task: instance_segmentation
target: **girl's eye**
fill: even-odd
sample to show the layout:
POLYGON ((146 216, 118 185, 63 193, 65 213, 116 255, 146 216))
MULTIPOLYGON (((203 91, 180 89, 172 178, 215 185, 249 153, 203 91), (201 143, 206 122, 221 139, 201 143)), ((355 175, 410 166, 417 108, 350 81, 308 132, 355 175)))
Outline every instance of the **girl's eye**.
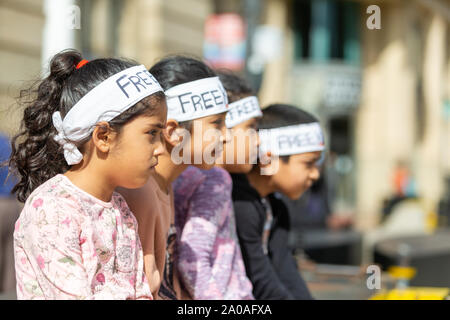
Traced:
POLYGON ((315 166, 316 162, 310 161, 308 162, 306 162, 307 169, 308 168, 313 168, 311 167, 315 166))
POLYGON ((147 132, 149 134, 154 137, 156 137, 158 134, 158 130, 154 130, 156 129, 152 130, 151 130, 147 132))

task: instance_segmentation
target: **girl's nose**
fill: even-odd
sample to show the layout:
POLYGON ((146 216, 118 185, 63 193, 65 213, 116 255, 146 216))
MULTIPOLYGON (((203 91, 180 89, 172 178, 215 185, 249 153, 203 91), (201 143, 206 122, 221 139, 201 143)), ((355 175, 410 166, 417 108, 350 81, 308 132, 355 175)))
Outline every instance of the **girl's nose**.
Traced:
POLYGON ((225 127, 220 138, 220 141, 224 143, 229 143, 231 141, 232 135, 232 130, 228 128, 225 127))
POLYGON ((157 146, 154 150, 153 154, 156 158, 157 157, 164 153, 165 149, 165 147, 161 140, 158 143, 157 141, 157 146))
POLYGON ((318 167, 316 166, 315 166, 310 174, 310 178, 314 180, 315 181, 319 179, 320 177, 320 172, 318 167))

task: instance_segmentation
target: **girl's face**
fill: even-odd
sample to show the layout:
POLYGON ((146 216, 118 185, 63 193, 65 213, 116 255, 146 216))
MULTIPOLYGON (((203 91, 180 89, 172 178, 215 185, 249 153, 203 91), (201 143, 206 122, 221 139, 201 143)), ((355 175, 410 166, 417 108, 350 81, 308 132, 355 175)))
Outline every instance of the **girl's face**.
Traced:
POLYGON ((191 132, 191 150, 193 150, 191 162, 195 166, 199 168, 208 170, 212 168, 215 164, 216 159, 222 155, 224 144, 230 139, 230 134, 225 125, 225 121, 226 113, 223 113, 215 115, 209 116, 193 120, 191 132))
POLYGON ((259 136, 257 132, 257 126, 258 122, 256 118, 252 118, 237 125, 232 128, 231 133, 232 134, 231 141, 225 145, 224 151, 222 155, 221 163, 226 170, 232 173, 248 173, 256 162, 258 150, 257 149, 259 145, 259 136))
POLYGON ((113 178, 118 186, 131 189, 138 188, 144 185, 153 171, 158 162, 158 156, 164 152, 164 147, 162 141, 162 130, 166 127, 167 108, 164 100, 155 107, 156 111, 151 115, 141 115, 128 122, 123 126, 116 143, 112 144, 110 166, 113 178))

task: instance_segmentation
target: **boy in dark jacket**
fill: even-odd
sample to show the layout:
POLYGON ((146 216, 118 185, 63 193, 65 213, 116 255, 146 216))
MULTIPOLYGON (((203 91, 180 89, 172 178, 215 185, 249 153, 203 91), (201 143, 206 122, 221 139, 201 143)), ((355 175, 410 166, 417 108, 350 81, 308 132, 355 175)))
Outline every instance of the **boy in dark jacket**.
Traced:
POLYGON ((277 193, 282 193, 291 199, 298 199, 319 177, 318 163, 322 158, 322 153, 325 149, 323 135, 317 119, 309 113, 290 105, 275 104, 263 109, 263 116, 259 124, 260 150, 260 160, 247 175, 233 175, 233 199, 238 236, 247 274, 253 285, 253 292, 255 299, 313 299, 300 274, 295 260, 291 251, 288 247, 288 234, 290 227, 288 208, 277 193))

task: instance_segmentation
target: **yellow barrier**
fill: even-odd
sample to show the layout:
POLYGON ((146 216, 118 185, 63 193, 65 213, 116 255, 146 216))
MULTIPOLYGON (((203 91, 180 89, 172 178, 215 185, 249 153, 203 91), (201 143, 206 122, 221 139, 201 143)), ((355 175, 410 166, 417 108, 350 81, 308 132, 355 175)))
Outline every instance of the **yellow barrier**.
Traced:
POLYGON ((449 288, 442 288, 420 287, 411 287, 406 289, 395 289, 379 293, 371 297, 369 300, 444 300, 449 296, 450 292, 449 288))

